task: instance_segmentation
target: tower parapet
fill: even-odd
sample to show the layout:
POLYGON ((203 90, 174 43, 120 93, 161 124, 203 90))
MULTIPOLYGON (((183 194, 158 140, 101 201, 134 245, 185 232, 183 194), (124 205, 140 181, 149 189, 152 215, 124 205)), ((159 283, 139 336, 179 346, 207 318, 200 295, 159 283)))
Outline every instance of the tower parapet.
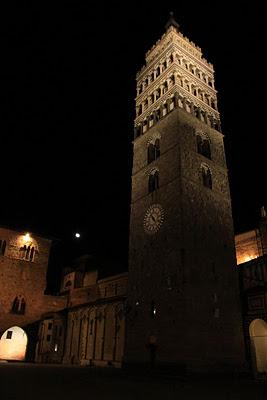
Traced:
POLYGON ((136 118, 135 119, 135 138, 143 134, 159 120, 175 108, 180 107, 192 114, 209 126, 221 132, 220 120, 220 116, 217 105, 217 93, 214 82, 214 72, 213 65, 203 58, 201 49, 197 46, 180 32, 178 25, 171 16, 171 21, 167 26, 167 30, 151 49, 146 54, 146 64, 137 74, 136 118))

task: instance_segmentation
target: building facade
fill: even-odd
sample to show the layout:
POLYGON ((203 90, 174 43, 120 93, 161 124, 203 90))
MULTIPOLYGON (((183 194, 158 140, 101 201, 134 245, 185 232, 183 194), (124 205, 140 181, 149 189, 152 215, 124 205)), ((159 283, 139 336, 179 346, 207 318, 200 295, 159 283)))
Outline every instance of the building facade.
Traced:
POLYGON ((132 193, 130 227, 129 280, 127 297, 130 311, 127 316, 125 364, 142 364, 153 363, 184 367, 188 369, 225 369, 243 368, 245 361, 237 271, 235 267, 235 249, 230 196, 222 133, 220 127, 220 117, 217 107, 217 93, 215 89, 213 66, 204 59, 200 49, 183 36, 177 23, 171 18, 162 37, 146 54, 146 64, 137 75, 137 86, 135 132, 133 146, 132 193))
POLYGON ((242 234, 236 235, 236 249, 238 265, 238 269, 240 278, 240 291, 242 302, 243 326, 248 362, 251 366, 255 375, 267 375, 267 249, 266 245, 267 241, 267 214, 262 206, 261 213, 261 218, 258 227, 242 234))
POLYGON ((66 304, 66 298, 46 295, 44 293, 47 285, 46 278, 51 242, 51 240, 29 233, 17 231, 2 227, 0 227, 0 333, 0 358, 11 357, 16 357, 11 351, 13 347, 13 339, 20 336, 20 333, 16 334, 15 327, 25 330, 25 334, 27 337, 27 327, 39 321, 45 312, 64 308, 66 304), (8 355, 4 352, 10 348, 8 355))
POLYGON ((36 362, 60 363, 69 364, 104 366, 111 365, 117 367, 121 366, 124 349, 125 331, 126 296, 127 282, 127 273, 120 274, 102 279, 98 279, 98 272, 91 263, 89 270, 74 270, 64 275, 62 283, 62 290, 68 299, 66 308, 60 313, 47 313, 40 324, 36 354, 36 362))

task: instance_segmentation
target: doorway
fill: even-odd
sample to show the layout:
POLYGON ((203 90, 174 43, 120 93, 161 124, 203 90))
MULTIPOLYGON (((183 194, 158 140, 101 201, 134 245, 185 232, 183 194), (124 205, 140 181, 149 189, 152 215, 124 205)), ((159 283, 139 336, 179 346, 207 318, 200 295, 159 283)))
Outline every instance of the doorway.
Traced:
POLYGON ((17 326, 13 326, 5 331, 2 336, 0 340, 0 359, 5 360, 12 360, 23 361, 25 358, 26 351, 28 340, 26 332, 21 328, 17 326))
POLYGON ((267 374, 267 324, 264 320, 260 319, 256 319, 251 322, 249 329, 251 345, 252 364, 254 372, 262 374, 263 373, 267 374))

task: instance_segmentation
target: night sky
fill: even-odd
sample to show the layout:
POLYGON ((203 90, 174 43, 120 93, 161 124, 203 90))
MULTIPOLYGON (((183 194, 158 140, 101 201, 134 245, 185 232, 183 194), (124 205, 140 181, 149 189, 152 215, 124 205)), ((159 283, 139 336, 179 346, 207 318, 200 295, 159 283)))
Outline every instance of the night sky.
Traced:
POLYGON ((110 270, 127 269, 128 234, 130 195, 135 87, 135 73, 144 65, 145 53, 163 34, 169 11, 173 11, 183 34, 202 48, 204 57, 214 64, 216 88, 218 92, 218 105, 221 115, 232 196, 234 222, 236 233, 257 226, 260 207, 267 204, 265 172, 267 163, 264 144, 266 107, 263 97, 265 93, 264 76, 266 69, 263 59, 265 51, 263 3, 252 2, 252 7, 241 2, 235 9, 223 2, 199 2, 197 7, 193 2, 165 2, 160 6, 153 2, 94 2, 76 1, 46 3, 34 2, 26 7, 11 7, 1 13, 1 190, 0 224, 20 229, 24 229, 55 238, 67 249, 66 258, 86 252, 102 258, 110 270), (80 241, 73 239, 76 231, 81 233, 80 241))

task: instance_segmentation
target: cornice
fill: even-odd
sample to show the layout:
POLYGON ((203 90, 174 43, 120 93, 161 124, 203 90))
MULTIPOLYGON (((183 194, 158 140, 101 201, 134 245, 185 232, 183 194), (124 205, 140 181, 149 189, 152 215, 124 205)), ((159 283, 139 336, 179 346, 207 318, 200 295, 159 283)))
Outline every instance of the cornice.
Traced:
POLYGON ((197 98, 179 85, 175 84, 155 102, 148 107, 141 115, 135 118, 135 124, 137 124, 150 115, 151 115, 151 113, 157 109, 159 105, 169 98, 170 95, 173 91, 173 94, 178 91, 178 94, 180 94, 188 100, 192 102, 197 106, 208 112, 209 114, 211 113, 219 119, 220 119, 220 113, 202 101, 201 99, 197 98))

